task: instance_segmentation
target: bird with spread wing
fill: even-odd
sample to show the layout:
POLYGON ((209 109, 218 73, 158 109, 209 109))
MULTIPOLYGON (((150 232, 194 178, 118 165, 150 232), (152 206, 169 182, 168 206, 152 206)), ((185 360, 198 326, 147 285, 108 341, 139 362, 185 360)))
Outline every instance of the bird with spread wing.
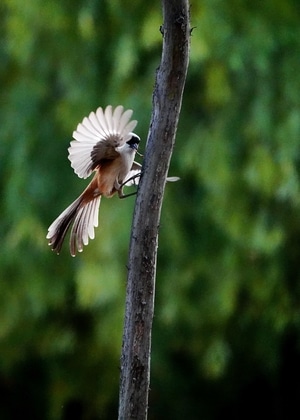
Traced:
POLYGON ((94 228, 98 226, 98 215, 101 197, 111 197, 117 193, 120 198, 126 197, 123 193, 123 186, 132 184, 135 176, 139 176, 141 169, 141 165, 134 161, 135 156, 140 140, 138 136, 132 132, 137 124, 137 120, 131 120, 132 110, 126 110, 120 105, 113 109, 111 104, 103 110, 100 106, 95 112, 91 112, 77 127, 73 134, 74 139, 70 144, 68 157, 75 172, 80 178, 86 178, 95 172, 93 179, 80 196, 60 214, 56 220, 49 226, 47 237, 52 250, 59 253, 69 227, 72 225, 70 237, 70 252, 72 256, 83 250, 83 245, 87 245, 90 239, 95 238, 94 228))

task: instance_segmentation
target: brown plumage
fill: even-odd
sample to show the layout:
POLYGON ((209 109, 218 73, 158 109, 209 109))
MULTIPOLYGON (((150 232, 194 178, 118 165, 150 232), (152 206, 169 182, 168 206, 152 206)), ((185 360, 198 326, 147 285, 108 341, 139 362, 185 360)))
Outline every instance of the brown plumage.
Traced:
POLYGON ((62 213, 49 227, 47 237, 52 250, 59 253, 68 230, 72 224, 70 239, 70 252, 72 256, 76 256, 76 251, 82 252, 83 245, 87 245, 89 240, 94 238, 94 228, 98 226, 98 215, 101 197, 111 197, 117 192, 120 198, 124 197, 123 192, 123 185, 134 175, 140 173, 142 166, 133 161, 140 140, 138 136, 132 132, 138 121, 130 121, 132 111, 119 106, 114 109, 108 105, 104 111, 99 107, 96 112, 90 113, 89 117, 85 117, 73 133, 73 140, 68 150, 72 168, 79 177, 87 178, 92 172, 96 172, 91 182, 79 197, 68 207, 62 213))

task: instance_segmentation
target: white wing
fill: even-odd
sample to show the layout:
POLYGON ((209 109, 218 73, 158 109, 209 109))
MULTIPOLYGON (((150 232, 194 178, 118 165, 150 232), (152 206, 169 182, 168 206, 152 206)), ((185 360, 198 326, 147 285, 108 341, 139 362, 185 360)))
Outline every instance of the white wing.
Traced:
POLYGON ((72 167, 77 175, 82 178, 87 178, 103 159, 112 159, 118 156, 117 147, 121 146, 131 138, 133 130, 138 122, 135 120, 130 121, 133 110, 124 110, 123 106, 119 105, 114 110, 110 104, 103 110, 100 106, 95 112, 91 112, 88 117, 85 117, 73 133, 73 138, 76 140, 71 141, 69 149, 69 158, 72 167))

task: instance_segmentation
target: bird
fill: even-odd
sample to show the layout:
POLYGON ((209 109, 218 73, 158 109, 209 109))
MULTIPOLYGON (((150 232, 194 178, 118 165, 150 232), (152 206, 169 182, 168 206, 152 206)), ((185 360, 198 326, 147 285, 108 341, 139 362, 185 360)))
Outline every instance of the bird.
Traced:
POLYGON ((109 104, 105 109, 98 107, 96 111, 92 112, 79 123, 73 134, 73 139, 70 143, 68 158, 75 173, 81 178, 87 178, 94 172, 94 177, 79 197, 66 208, 53 222, 48 229, 47 240, 53 251, 59 254, 68 231, 71 226, 69 246, 71 256, 75 257, 77 252, 83 252, 83 246, 88 244, 90 239, 95 239, 95 229, 98 225, 98 217, 100 202, 102 196, 110 198, 117 193, 120 199, 134 194, 123 194, 123 187, 127 185, 138 184, 138 178, 141 174, 141 165, 134 160, 141 138, 133 132, 137 124, 137 120, 131 120, 133 112, 130 108, 125 111, 123 106, 119 105, 114 108, 109 104))

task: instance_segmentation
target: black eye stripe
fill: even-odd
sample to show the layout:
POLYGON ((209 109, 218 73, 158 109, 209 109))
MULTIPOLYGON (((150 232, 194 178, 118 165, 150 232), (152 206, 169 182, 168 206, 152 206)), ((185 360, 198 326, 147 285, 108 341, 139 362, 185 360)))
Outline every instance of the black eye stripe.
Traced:
POLYGON ((131 145, 136 144, 138 144, 140 142, 140 138, 138 136, 134 135, 133 135, 129 141, 127 141, 127 144, 131 145))

